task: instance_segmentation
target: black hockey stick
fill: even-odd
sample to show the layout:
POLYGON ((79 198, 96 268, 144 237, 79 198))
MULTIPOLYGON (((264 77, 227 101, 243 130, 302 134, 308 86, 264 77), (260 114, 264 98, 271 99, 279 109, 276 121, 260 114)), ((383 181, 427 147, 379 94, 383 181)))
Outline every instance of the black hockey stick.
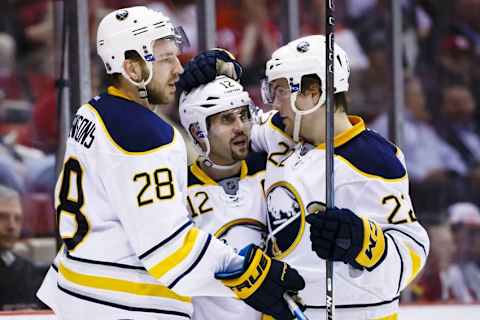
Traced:
MULTIPOLYGON (((333 142, 334 138, 334 113, 335 109, 334 100, 334 36, 335 28, 334 5, 334 0, 327 0, 326 3, 325 21, 326 45, 326 129, 326 204, 327 208, 334 208, 334 175, 333 168, 334 146, 333 142)), ((333 320, 335 308, 333 290, 333 262, 327 259, 326 264, 326 310, 327 320, 333 320)))

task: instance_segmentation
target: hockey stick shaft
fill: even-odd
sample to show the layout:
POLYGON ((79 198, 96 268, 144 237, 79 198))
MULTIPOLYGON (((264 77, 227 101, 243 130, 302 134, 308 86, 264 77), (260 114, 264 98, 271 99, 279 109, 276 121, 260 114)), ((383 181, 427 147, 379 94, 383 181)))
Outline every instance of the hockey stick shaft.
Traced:
MULTIPOLYGON (((333 169, 334 147, 334 114, 335 110, 334 99, 334 37, 335 28, 334 5, 334 0, 327 0, 325 13, 326 19, 325 29, 326 37, 326 204, 327 208, 334 208, 334 174, 333 169)), ((335 308, 333 290, 333 262, 327 259, 326 264, 326 312, 327 320, 333 320, 335 308)))
POLYGON ((309 318, 305 315, 297 304, 291 296, 286 293, 285 292, 283 296, 288 306, 293 315, 295 316, 297 320, 309 320, 309 318))

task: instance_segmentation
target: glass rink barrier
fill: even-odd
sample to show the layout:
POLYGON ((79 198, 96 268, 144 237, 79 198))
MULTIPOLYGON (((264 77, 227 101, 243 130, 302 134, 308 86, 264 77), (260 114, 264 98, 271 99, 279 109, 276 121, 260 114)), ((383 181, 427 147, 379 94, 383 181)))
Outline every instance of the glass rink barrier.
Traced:
MULTIPOLYGON (((202 51, 215 47, 228 49, 243 66, 241 83, 255 105, 267 113, 275 105, 275 99, 264 105, 261 85, 267 62, 276 49, 299 37, 325 33, 325 0, 204 0, 200 1, 146 0, 74 0, 64 1, 42 0, 26 1, 1 1, 4 14, 0 17, 0 319, 56 319, 51 310, 35 295, 63 242, 57 231, 57 209, 54 197, 56 183, 64 163, 65 142, 73 127, 82 130, 82 124, 75 114, 78 108, 93 97, 105 92, 114 77, 106 74, 106 67, 97 53, 96 31, 101 19, 111 11, 140 4, 161 12, 184 30, 190 43, 178 57, 183 65, 202 51)), ((418 220, 428 233, 430 248, 426 265, 400 294, 400 320, 480 320, 480 85, 480 1, 464 0, 426 1, 336 0, 334 13, 336 21, 335 43, 345 50, 349 61, 348 114, 360 117, 368 128, 392 142, 402 150, 407 168, 412 211, 405 221, 395 216, 403 198, 394 196, 381 198, 377 201, 391 207, 391 225, 400 225, 418 220)), ((178 101, 153 107, 153 111, 177 128, 185 138, 190 163, 198 157, 187 133, 182 127, 178 113, 178 101)), ((137 178, 138 185, 148 178, 152 188, 156 179, 168 175, 145 176, 137 178)), ((206 201, 213 198, 205 192, 201 208, 208 209, 206 201)), ((168 184, 160 185, 156 193, 168 191, 168 184)), ((275 94, 271 83, 267 83, 270 94, 275 94)), ((299 46, 297 51, 308 50, 306 46, 299 46)), ((275 161, 283 152, 271 156, 275 161)), ((148 200, 146 191, 140 198, 148 200)))

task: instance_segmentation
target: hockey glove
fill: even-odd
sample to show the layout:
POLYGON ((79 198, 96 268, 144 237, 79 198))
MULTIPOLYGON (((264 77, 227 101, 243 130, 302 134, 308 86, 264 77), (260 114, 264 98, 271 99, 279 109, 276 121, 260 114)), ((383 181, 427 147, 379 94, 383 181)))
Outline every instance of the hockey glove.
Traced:
POLYGON ((294 318, 283 296, 284 292, 294 292, 301 290, 305 287, 305 283, 303 279, 296 270, 291 268, 288 264, 268 257, 264 252, 254 245, 249 245, 240 251, 240 255, 245 256, 243 267, 239 270, 228 272, 220 272, 215 274, 215 278, 219 279, 237 295, 241 299, 258 311, 271 315, 277 320, 290 319, 294 318))
POLYGON ((239 62, 235 60, 234 56, 228 51, 223 49, 215 48, 201 53, 185 64, 184 71, 180 76, 177 86, 182 90, 188 92, 192 89, 215 80, 216 76, 223 75, 227 76, 237 81, 239 80, 242 74, 242 67, 239 62))
POLYGON ((364 217, 358 216, 348 209, 342 209, 334 208, 332 209, 321 210, 307 216, 306 221, 311 225, 310 230, 310 238, 313 250, 320 258, 333 261, 342 261, 349 264, 358 269, 362 269, 372 270, 381 263, 386 252, 386 247, 385 238, 382 230, 377 223, 364 217))

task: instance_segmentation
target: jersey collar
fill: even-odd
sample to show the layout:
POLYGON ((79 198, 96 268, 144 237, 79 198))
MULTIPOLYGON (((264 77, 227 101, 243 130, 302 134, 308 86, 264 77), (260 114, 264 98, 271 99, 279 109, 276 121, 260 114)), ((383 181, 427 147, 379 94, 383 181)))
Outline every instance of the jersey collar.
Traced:
POLYGON ((133 101, 132 99, 125 94, 120 90, 113 86, 109 86, 107 89, 107 93, 110 95, 118 97, 131 101, 133 101))
MULTIPOLYGON (((358 135, 366 129, 363 119, 357 116, 349 116, 348 118, 351 123, 354 126, 352 127, 346 131, 339 134, 334 138, 334 147, 338 147, 344 144, 352 139, 356 136, 358 135)), ((322 143, 316 146, 316 147, 320 149, 325 149, 325 143, 322 143)))
MULTIPOLYGON (((205 184, 212 185, 218 185, 218 183, 210 177, 208 175, 198 164, 196 160, 191 166, 191 171, 194 176, 198 179, 205 184)), ((248 170, 247 164, 245 160, 242 160, 241 166, 240 179, 242 179, 247 176, 248 170)))

